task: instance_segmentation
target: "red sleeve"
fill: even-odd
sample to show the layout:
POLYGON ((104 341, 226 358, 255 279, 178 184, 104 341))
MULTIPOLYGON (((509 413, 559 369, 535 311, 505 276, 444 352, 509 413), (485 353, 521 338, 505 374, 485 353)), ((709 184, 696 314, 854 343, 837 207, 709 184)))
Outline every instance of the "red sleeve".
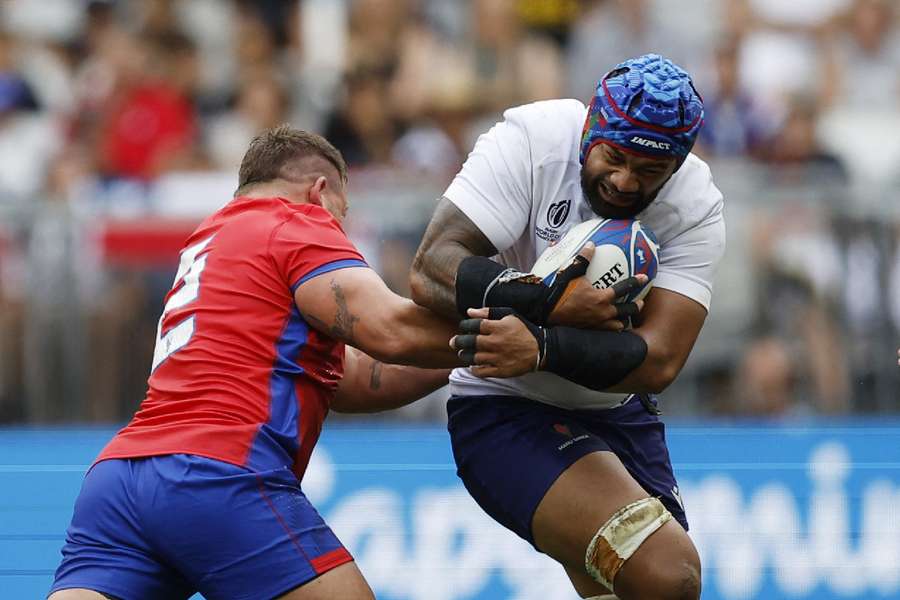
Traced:
POLYGON ((312 205, 304 205, 301 210, 296 211, 274 230, 269 245, 269 252, 273 259, 279 272, 293 292, 302 283, 318 275, 341 268, 367 266, 363 257, 346 236, 339 223, 323 208, 312 205))

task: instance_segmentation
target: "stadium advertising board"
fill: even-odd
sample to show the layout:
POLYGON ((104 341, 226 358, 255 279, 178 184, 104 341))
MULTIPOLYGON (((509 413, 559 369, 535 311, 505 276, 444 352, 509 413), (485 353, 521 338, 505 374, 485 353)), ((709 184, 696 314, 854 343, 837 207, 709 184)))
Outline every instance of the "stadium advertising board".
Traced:
MULTIPOLYGON (((850 422, 813 427, 729 427, 699 423, 669 427, 669 442, 694 538, 703 559, 704 600, 791 599, 900 599, 900 425, 850 422)), ((305 482, 307 493, 359 562, 379 598, 389 600, 575 600, 561 568, 482 514, 456 478, 445 431, 439 427, 332 426, 326 429, 305 482)), ((18 431, 0 432, 0 447, 7 458, 0 472, 5 498, 0 516, 0 587, 16 598, 39 598, 48 586, 83 469, 112 431, 18 431)))

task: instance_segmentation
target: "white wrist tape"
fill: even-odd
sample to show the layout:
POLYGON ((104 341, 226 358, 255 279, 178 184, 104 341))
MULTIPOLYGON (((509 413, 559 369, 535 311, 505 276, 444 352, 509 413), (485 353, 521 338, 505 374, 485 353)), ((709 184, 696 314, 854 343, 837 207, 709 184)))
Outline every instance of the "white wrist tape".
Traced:
POLYGON ((673 517, 657 498, 648 497, 622 507, 601 527, 588 546, 585 558, 585 567, 589 575, 597 581, 613 591, 614 578, 625 562, 649 536, 673 517))

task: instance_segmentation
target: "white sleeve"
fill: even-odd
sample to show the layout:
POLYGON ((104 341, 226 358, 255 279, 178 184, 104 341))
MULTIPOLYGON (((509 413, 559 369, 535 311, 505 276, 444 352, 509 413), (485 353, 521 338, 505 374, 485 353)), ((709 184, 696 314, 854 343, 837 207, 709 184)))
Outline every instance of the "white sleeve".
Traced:
POLYGON ((443 195, 456 205, 485 235, 499 252, 503 252, 514 244, 524 232, 529 220, 532 206, 532 161, 530 140, 521 117, 515 114, 515 108, 504 112, 504 119, 480 136, 460 171, 443 195))
POLYGON ((660 260, 659 269, 653 286, 677 292, 699 302, 708 312, 710 305, 712 290, 712 281, 717 267, 725 251, 726 235, 721 194, 713 185, 714 190, 718 197, 714 210, 705 216, 699 223, 673 238, 660 248, 660 260))

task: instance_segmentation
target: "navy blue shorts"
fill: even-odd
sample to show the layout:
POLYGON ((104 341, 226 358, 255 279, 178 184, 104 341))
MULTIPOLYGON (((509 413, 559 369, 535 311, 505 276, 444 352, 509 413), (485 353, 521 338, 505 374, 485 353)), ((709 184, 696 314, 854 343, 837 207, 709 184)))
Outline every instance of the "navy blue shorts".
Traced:
POLYGON ((494 519, 534 545, 532 521, 535 510, 553 483, 568 467, 587 454, 597 451, 611 451, 617 456, 634 479, 652 496, 658 497, 684 528, 688 526, 667 450, 663 423, 635 398, 623 406, 606 410, 567 410, 518 397, 504 396, 453 396, 448 401, 448 426, 458 475, 473 498, 494 519))
POLYGON ((199 456, 179 454, 137 459, 111 459, 97 463, 86 474, 62 551, 63 556, 51 591, 69 588, 86 588, 125 600, 175 600, 200 592, 208 600, 273 599, 352 559, 304 495, 294 474, 287 468, 258 472, 199 456))

